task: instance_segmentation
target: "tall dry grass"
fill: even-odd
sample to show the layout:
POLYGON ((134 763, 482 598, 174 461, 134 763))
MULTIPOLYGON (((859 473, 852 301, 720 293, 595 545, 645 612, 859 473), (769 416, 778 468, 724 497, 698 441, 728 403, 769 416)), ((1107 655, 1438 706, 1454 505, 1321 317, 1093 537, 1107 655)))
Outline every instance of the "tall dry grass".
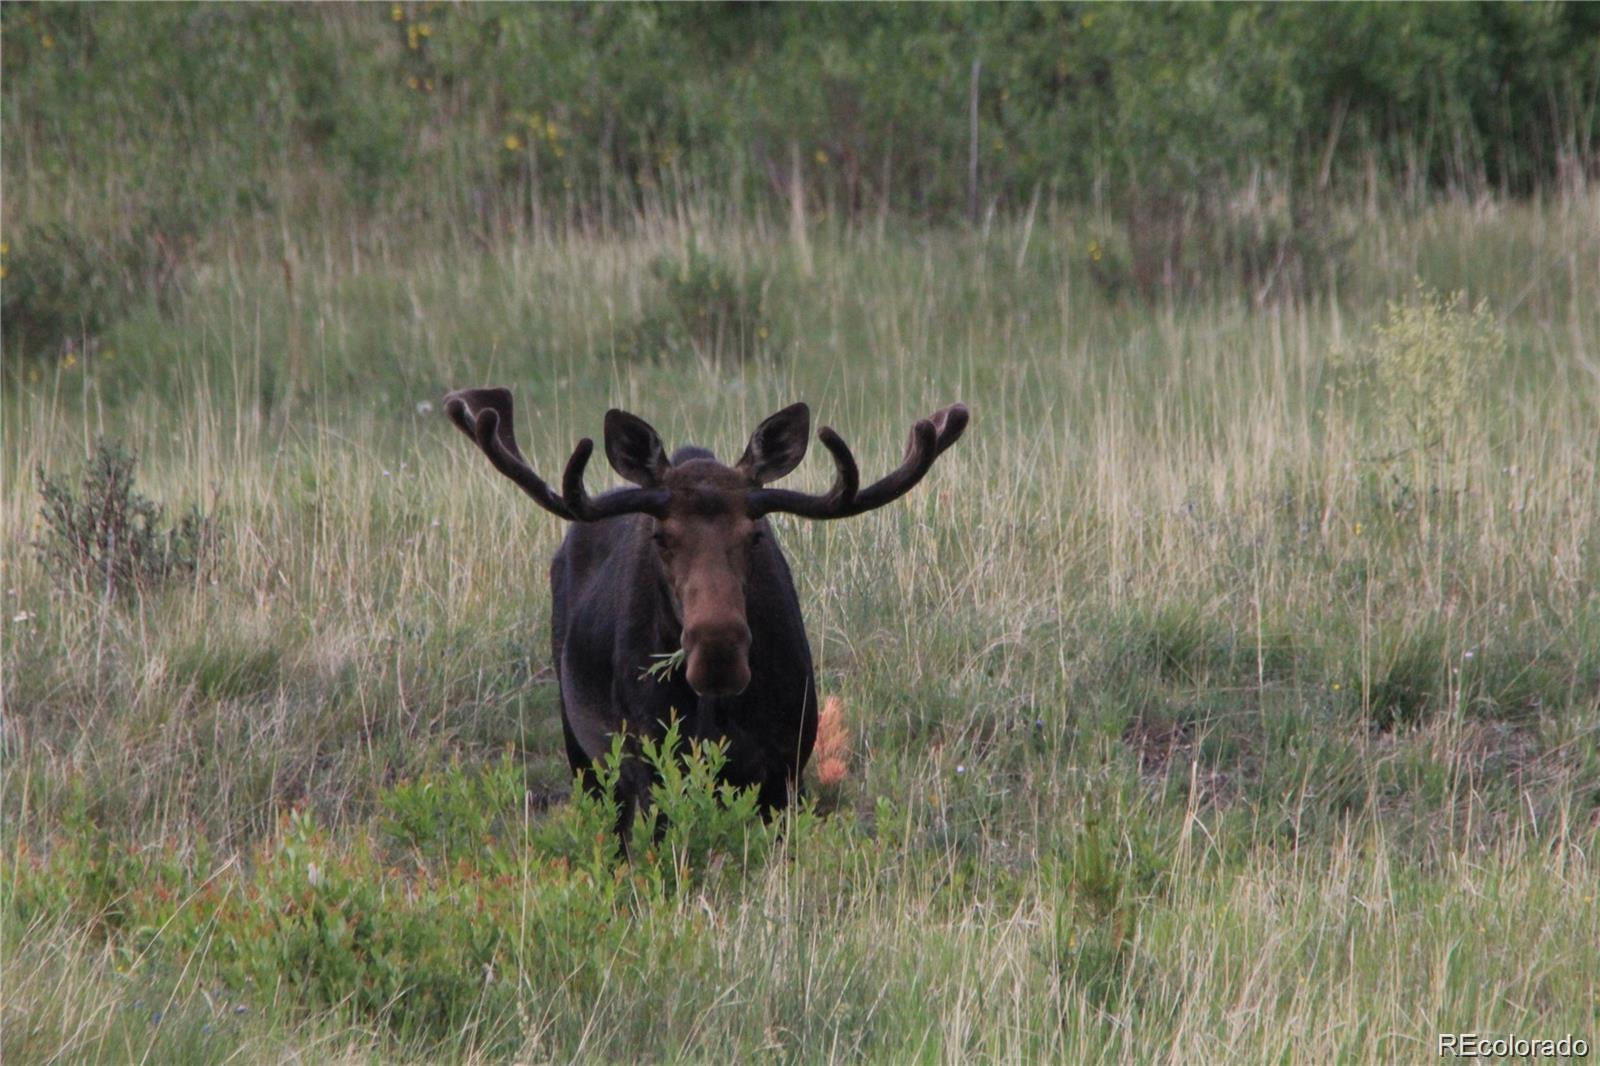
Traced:
MULTIPOLYGON (((868 472, 894 464, 911 421, 956 398, 972 405, 974 426, 915 493, 894 507, 847 523, 782 522, 825 692, 846 707, 854 752, 827 831, 787 839, 781 859, 616 918, 634 924, 627 955, 546 957, 517 939, 513 1014, 439 1045, 298 1001, 292 988, 219 991, 204 954, 165 952, 159 929, 139 945, 70 909, 25 920, 2 900, 7 1061, 323 1057, 572 1059, 1189 1060, 1197 1057, 1386 1060, 1431 1054, 1439 1030, 1600 1036, 1594 853, 1600 797, 1600 524, 1600 228, 1593 198, 1534 204, 1447 205, 1367 226, 1335 288, 1264 305, 1242 290, 1148 305, 1101 292, 1083 249, 1095 220, 1068 214, 979 233, 811 233, 806 265, 780 227, 661 212, 623 238, 524 235, 489 247, 387 234, 234 232, 170 313, 140 309, 73 364, 9 373, 3 405, 4 891, 77 832, 219 866, 275 837, 285 809, 314 811, 340 850, 377 838, 393 787, 456 761, 466 775, 510 748, 539 798, 567 789, 548 649, 544 568, 563 530, 504 485, 440 417, 446 388, 498 382, 514 386, 523 450, 548 474, 612 404, 644 415, 670 439, 734 453, 761 416, 800 397, 850 441, 868 472), (58 591, 28 543, 43 535, 33 470, 69 471, 104 434, 138 449, 140 490, 171 505, 213 503, 227 538, 202 577, 114 604, 58 591), (1389 461, 1371 389, 1345 372, 1416 281, 1485 301, 1507 340, 1453 416, 1480 444, 1439 469, 1389 461), (690 237, 737 273, 762 273, 779 359, 633 361, 621 340, 660 297, 651 264, 683 255, 690 237)), ((827 465, 813 456, 795 481, 821 486, 827 465)), ((544 876, 525 868, 531 914, 544 876)))

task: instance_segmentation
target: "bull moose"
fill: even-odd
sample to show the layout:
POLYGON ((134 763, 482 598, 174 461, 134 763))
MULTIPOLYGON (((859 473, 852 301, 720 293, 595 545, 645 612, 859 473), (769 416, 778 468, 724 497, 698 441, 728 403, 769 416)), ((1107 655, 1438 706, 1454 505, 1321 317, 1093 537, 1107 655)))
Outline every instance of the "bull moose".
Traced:
POLYGON ((861 488, 857 463, 842 439, 828 426, 817 433, 837 466, 834 484, 821 496, 766 486, 795 470, 807 450, 811 412, 803 402, 788 406, 759 424, 737 464, 725 466, 703 447, 683 446, 668 459, 657 431, 639 417, 613 408, 604 417, 604 445, 610 465, 633 486, 590 497, 582 482, 594 442, 580 439, 566 466, 559 494, 534 472, 515 443, 511 392, 504 387, 452 391, 445 399, 446 413, 501 472, 548 512, 573 523, 551 565, 552 641, 567 753, 574 772, 594 789, 593 763, 610 750, 614 734, 623 734, 625 755, 618 780, 619 829, 624 835, 636 809, 649 802, 652 775, 631 746, 639 735, 659 738, 674 714, 685 739, 726 740, 725 780, 739 787, 755 785, 761 809, 769 815, 790 802, 815 740, 818 720, 813 662, 791 573, 765 516, 782 512, 813 519, 843 519, 886 505, 915 487, 942 452, 958 440, 970 419, 967 407, 957 403, 914 425, 902 465, 882 479, 861 488), (661 677, 651 664, 681 648, 684 668, 661 677))

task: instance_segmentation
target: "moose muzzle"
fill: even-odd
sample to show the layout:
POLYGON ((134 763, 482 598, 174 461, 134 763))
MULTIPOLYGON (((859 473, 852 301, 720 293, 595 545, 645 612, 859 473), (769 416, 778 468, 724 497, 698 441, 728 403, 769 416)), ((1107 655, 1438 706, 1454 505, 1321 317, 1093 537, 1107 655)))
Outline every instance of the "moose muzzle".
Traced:
POLYGON ((750 682, 749 652, 751 637, 748 625, 741 619, 728 619, 723 621, 692 624, 683 629, 682 644, 686 654, 686 679, 694 691, 703 696, 729 696, 741 694, 750 682))

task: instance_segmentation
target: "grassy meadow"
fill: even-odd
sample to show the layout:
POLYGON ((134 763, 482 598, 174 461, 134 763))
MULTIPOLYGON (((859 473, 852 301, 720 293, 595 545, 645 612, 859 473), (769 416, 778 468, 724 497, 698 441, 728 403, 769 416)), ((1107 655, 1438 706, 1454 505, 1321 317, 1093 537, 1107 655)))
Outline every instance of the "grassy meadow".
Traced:
MULTIPOLYGON (((1103 217, 1049 207, 984 227, 792 226, 688 198, 614 233, 518 227, 488 239, 443 228, 275 227, 243 220, 207 237, 181 292, 134 308, 92 346, 5 368, 0 444, 5 708, 0 736, 0 1058, 7 1062, 510 1061, 1392 1061, 1433 1057, 1439 1032, 1600 1037, 1600 202, 1585 194, 1350 215, 1346 267, 1305 292, 1268 292, 1232 278, 1151 302, 1104 283, 1103 217), (717 808, 694 775, 680 786, 674 835, 626 865, 613 857, 599 804, 571 803, 549 655, 547 563, 564 529, 510 486, 442 417, 444 391, 478 383, 513 387, 522 449, 548 478, 613 405, 730 458, 762 417, 799 398, 850 442, 869 477, 898 462, 912 420, 959 398, 974 411, 969 432, 906 500, 848 522, 775 521, 798 583, 824 696, 840 699, 852 738, 848 777, 773 831, 717 808), (216 534, 197 567, 110 596, 44 560, 39 469, 72 487, 101 437, 137 454, 136 490, 178 513, 202 507, 216 534), (738 322, 760 338, 747 359, 667 337, 728 285, 742 292, 738 322)), ((791 482, 820 490, 833 469, 816 447, 791 482)))

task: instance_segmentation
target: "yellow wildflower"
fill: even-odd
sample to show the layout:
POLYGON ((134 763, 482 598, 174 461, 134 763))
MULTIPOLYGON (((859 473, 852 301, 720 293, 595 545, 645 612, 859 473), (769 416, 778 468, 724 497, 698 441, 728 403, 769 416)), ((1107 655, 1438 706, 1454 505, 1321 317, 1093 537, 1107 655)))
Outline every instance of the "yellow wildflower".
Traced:
POLYGON ((0 241, 0 257, 9 253, 9 243, 5 241, 0 241))
POLYGON ((829 161, 829 157, 826 151, 819 149, 814 154, 815 161, 820 165, 826 165, 829 161))
POLYGON ((63 357, 62 364, 63 368, 70 369, 75 366, 77 362, 77 358, 75 353, 69 352, 63 357))
POLYGON ((433 79, 429 78, 423 80, 423 87, 425 91, 430 93, 434 91, 434 84, 433 79))
POLYGON ((419 79, 414 75, 407 78, 407 83, 408 87, 414 90, 418 89, 420 84, 419 79))
POLYGON ((8 268, 1 264, 0 265, 0 279, 4 279, 8 276, 9 272, 8 268))
POLYGON ((503 143, 506 150, 511 151, 519 151, 523 146, 523 142, 517 134, 511 133, 504 138, 503 143))
POLYGON ((426 38, 431 36, 431 25, 425 21, 416 25, 417 32, 420 37, 426 38))
POLYGON ((42 38, 42 45, 47 50, 52 50, 55 46, 55 40, 52 35, 45 33, 42 38))
POLYGON ((401 4, 396 3, 391 6, 390 15, 392 21, 397 22, 403 21, 404 17, 404 12, 401 4))

